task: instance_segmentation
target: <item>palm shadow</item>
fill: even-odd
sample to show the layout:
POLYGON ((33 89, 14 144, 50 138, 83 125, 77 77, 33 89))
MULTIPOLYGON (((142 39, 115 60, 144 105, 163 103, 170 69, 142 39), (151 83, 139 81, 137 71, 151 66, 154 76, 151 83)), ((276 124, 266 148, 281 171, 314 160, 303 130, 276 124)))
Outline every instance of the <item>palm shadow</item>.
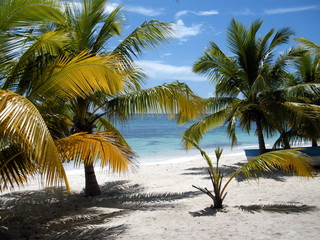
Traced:
POLYGON ((313 211, 318 208, 315 206, 311 206, 295 202, 290 202, 286 203, 279 203, 264 205, 249 205, 245 206, 245 205, 236 206, 243 211, 245 211, 253 214, 257 212, 263 212, 261 211, 272 212, 281 213, 285 214, 298 213, 313 211))
POLYGON ((212 207, 208 207, 206 208, 198 211, 192 212, 190 210, 189 214, 194 217, 201 217, 212 216, 216 216, 217 212, 225 212, 225 210, 223 209, 216 209, 212 207))
POLYGON ((132 211, 152 211, 159 208, 164 209, 174 206, 176 200, 193 197, 199 194, 198 192, 166 193, 145 193, 143 187, 137 184, 133 185, 128 181, 116 181, 109 182, 101 186, 102 193, 100 197, 86 198, 82 193, 72 194, 68 196, 64 195, 65 190, 61 188, 49 188, 38 191, 23 191, 2 195, 0 199, 0 239, 97 239, 114 239, 120 234, 128 228, 125 224, 117 225, 112 224, 112 220, 122 217, 132 211))

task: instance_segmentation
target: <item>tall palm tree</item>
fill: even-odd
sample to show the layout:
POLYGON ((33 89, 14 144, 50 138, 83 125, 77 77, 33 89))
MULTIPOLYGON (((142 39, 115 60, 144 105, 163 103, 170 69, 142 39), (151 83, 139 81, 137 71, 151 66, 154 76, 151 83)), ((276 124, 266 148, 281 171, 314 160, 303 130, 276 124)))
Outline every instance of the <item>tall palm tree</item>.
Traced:
MULTIPOLYGON (((63 51, 67 43, 66 36, 60 32, 47 32, 35 40, 43 23, 35 24, 33 20, 28 26, 24 21, 32 18, 26 16, 26 12, 21 10, 14 0, 12 6, 4 1, 1 16, 15 17, 8 26, 3 20, 1 27, 1 44, 7 48, 2 48, 4 58, 1 62, 1 68, 2 88, 13 90, 27 97, 30 101, 8 90, 1 90, 0 97, 1 126, 0 136, 1 142, 0 159, 1 190, 14 186, 14 183, 21 184, 28 180, 28 176, 38 173, 42 174, 50 185, 64 178, 69 189, 62 166, 61 156, 68 159, 72 157, 76 159, 88 153, 88 149, 82 152, 70 150, 70 142, 74 143, 76 150, 80 140, 75 137, 64 139, 67 146, 62 148, 60 142, 53 143, 53 139, 43 119, 34 105, 41 106, 54 101, 59 105, 76 97, 81 98, 87 97, 97 91, 113 94, 124 89, 124 80, 127 73, 118 60, 118 55, 112 54, 103 57, 90 54, 86 51, 75 55, 67 56, 63 51), (21 46, 9 43, 16 42, 12 33, 18 33, 18 28, 21 35, 17 36, 18 40, 25 45, 21 46), (29 32, 37 32, 32 38, 25 35, 29 32), (22 16, 19 19, 19 12, 22 16)), ((119 141, 107 133, 103 133, 111 140, 105 141, 102 147, 96 149, 106 155, 112 155, 110 150, 106 152, 105 149, 113 149, 122 156, 121 160, 125 162, 129 159, 126 154, 131 153, 120 146, 119 141)), ((54 14, 51 8, 58 12, 54 5, 47 6, 48 1, 20 1, 20 7, 24 9, 30 9, 29 14, 35 14, 35 10, 45 12, 49 14, 54 14)), ((97 145, 94 137, 82 141, 97 145)), ((57 25, 66 21, 63 17, 63 21, 56 21, 57 25)), ((34 17, 37 21, 41 19, 34 17)))
MULTIPOLYGON (((197 73, 206 74, 211 82, 216 83, 216 88, 215 92, 216 96, 207 100, 207 107, 213 113, 202 119, 188 128, 183 134, 188 138, 197 143, 208 130, 225 123, 228 124, 228 134, 232 141, 232 145, 237 143, 237 139, 235 130, 238 119, 240 122, 240 126, 248 132, 252 129, 252 124, 255 124, 256 134, 258 138, 260 153, 266 152, 264 134, 270 135, 280 128, 279 123, 284 122, 280 117, 291 121, 298 119, 310 120, 306 114, 300 109, 304 106, 299 106, 293 103, 284 102, 282 94, 283 80, 287 74, 285 70, 288 62, 301 54, 301 50, 297 49, 292 49, 276 58, 276 48, 282 44, 287 43, 289 39, 293 34, 292 30, 288 28, 282 28, 275 33, 274 29, 270 30, 265 36, 258 37, 258 32, 263 22, 259 21, 253 22, 249 28, 233 19, 227 32, 227 39, 230 49, 234 56, 227 56, 215 43, 211 42, 210 47, 194 65, 193 71, 197 73), (298 107, 301 111, 297 111, 298 107)), ((190 143, 184 141, 187 148, 191 147, 190 143)))
MULTIPOLYGON (((125 73, 123 77, 124 87, 115 91, 96 92, 88 97, 79 97, 65 103, 65 107, 69 109, 63 117, 69 127, 69 135, 84 132, 90 135, 95 133, 97 129, 112 131, 125 150, 128 154, 124 154, 125 160, 132 157, 130 148, 121 135, 109 120, 110 116, 123 120, 128 119, 131 115, 136 113, 157 112, 178 114, 181 122, 194 117, 200 108, 197 98, 185 84, 176 82, 148 89, 141 90, 142 80, 145 76, 143 72, 135 66, 133 59, 141 54, 146 49, 153 48, 166 40, 171 32, 169 24, 154 20, 143 23, 111 50, 105 48, 111 45, 111 40, 120 35, 123 19, 120 6, 109 13, 105 12, 108 2, 107 0, 82 0, 81 6, 69 4, 65 5, 67 22, 62 25, 57 24, 53 30, 60 33, 64 31, 66 36, 69 40, 69 44, 66 50, 70 55, 76 55, 84 51, 93 56, 106 57, 115 56, 117 62, 114 68, 118 68, 119 64, 125 73)), ((90 196, 100 195, 100 189, 95 177, 94 164, 101 159, 101 155, 93 155, 96 157, 89 160, 81 157, 82 161, 75 161, 76 164, 84 163, 86 180, 85 195, 90 196)), ((54 110, 51 119, 61 118, 54 110)), ((101 167, 107 165, 108 161, 100 160, 101 167)), ((95 138, 96 140, 102 134, 98 133, 95 138)), ((98 80, 104 82, 103 75, 98 80)), ((99 138, 102 143, 106 138, 99 138)), ((108 83, 111 87, 113 83, 108 83)), ((55 105, 50 103, 50 107, 55 105)))

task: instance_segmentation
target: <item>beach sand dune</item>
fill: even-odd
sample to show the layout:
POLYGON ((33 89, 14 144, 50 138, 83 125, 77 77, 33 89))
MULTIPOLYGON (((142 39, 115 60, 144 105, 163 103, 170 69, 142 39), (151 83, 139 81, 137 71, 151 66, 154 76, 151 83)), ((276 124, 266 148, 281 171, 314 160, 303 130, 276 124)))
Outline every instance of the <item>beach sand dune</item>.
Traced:
MULTIPOLYGON (((268 174, 258 180, 248 182, 240 178, 230 184, 225 202, 225 208, 217 211, 210 208, 211 199, 191 186, 194 185, 211 188, 207 172, 205 162, 200 158, 185 162, 141 165, 138 172, 129 174, 125 177, 111 176, 102 171, 97 172, 98 180, 102 187, 102 195, 94 198, 85 198, 82 194, 82 189, 84 185, 84 177, 82 171, 67 172, 73 193, 67 197, 60 188, 40 189, 31 183, 26 189, 16 192, 2 194, 0 198, 0 239, 180 239, 306 239, 318 239, 320 234, 320 177, 316 175, 315 179, 306 179, 280 173, 268 174)), ((245 156, 222 156, 223 171, 227 174, 245 161, 245 156)))

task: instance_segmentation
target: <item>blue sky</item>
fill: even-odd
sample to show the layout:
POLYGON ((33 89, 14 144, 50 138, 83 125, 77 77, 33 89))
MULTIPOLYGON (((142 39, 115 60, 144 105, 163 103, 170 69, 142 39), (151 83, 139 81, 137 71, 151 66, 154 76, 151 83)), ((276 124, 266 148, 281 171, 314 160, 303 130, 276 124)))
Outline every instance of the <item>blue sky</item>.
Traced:
MULTIPOLYGON (((259 33, 264 36, 271 28, 277 30, 283 27, 291 27, 296 33, 296 37, 304 37, 320 45, 320 0, 218 0, 132 0, 110 0, 110 7, 114 4, 121 3, 123 6, 127 20, 124 33, 124 36, 129 33, 143 22, 155 19, 166 22, 172 22, 177 35, 173 38, 169 39, 169 44, 165 44, 161 46, 155 51, 145 53, 136 63, 147 73, 149 77, 146 81, 145 87, 151 87, 161 84, 165 82, 169 83, 176 80, 186 82, 199 96, 206 97, 211 96, 214 90, 214 86, 203 76, 192 73, 192 66, 205 50, 210 41, 216 42, 223 51, 228 52, 228 48, 226 42, 226 30, 233 18, 249 26, 256 19, 265 21, 259 33)), ((292 41, 285 48, 293 46, 296 42, 292 41)))

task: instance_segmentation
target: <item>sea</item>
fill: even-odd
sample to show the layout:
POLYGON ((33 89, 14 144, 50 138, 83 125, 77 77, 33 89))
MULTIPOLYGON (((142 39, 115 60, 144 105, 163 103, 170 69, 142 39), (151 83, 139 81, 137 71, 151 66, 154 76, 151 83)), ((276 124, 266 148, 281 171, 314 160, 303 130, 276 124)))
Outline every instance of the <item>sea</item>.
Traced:
MULTIPOLYGON (((185 150, 181 142, 181 136, 186 129, 196 121, 192 121, 183 125, 179 125, 176 121, 165 114, 148 114, 146 115, 136 115, 131 119, 124 123, 114 122, 115 125, 122 134, 137 156, 136 159, 139 163, 144 164, 159 162, 164 162, 168 161, 173 162, 186 160, 201 156, 197 149, 185 150)), ((199 145, 204 150, 210 155, 214 154, 214 150, 218 147, 223 148, 223 155, 235 155, 244 154, 244 148, 258 148, 258 140, 254 133, 254 130, 249 134, 237 126, 236 133, 238 140, 238 145, 231 147, 231 141, 228 137, 227 130, 226 132, 227 126, 221 126, 207 132, 199 145)), ((266 138, 265 141, 267 147, 271 147, 277 138, 277 136, 273 136, 272 138, 266 138)))

